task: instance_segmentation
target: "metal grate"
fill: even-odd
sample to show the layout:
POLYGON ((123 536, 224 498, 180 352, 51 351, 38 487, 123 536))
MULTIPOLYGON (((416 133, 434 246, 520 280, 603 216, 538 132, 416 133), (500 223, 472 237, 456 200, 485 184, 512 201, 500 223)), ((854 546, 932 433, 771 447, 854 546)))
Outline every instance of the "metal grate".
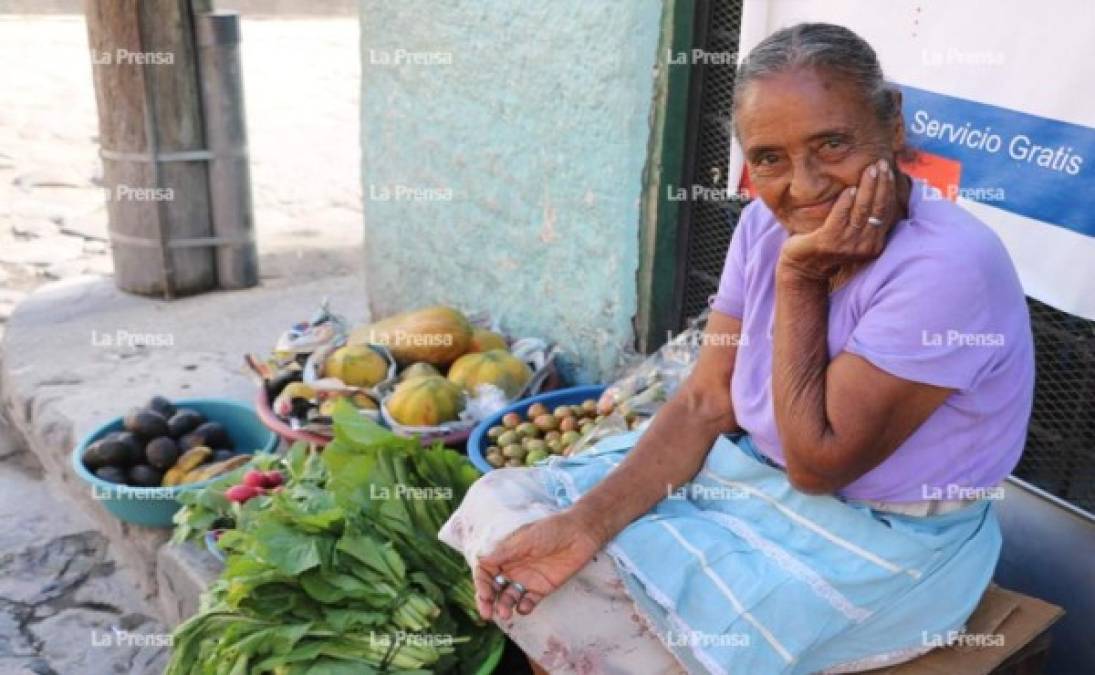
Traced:
MULTIPOLYGON (((1030 299, 1029 304, 1036 349, 1037 375, 1035 398, 1026 449, 1015 475, 1090 512, 1095 512, 1095 324, 1030 299)), ((682 201, 680 217, 682 247, 687 256, 678 280, 679 316, 674 317, 677 330, 684 328, 688 320, 707 309, 708 298, 716 291, 730 238, 743 205, 732 201, 682 201)), ((693 66, 686 167, 686 183, 716 188, 724 187, 731 132, 731 108, 734 66, 708 63, 693 66)), ((734 52, 738 47, 742 0, 698 0, 696 7, 695 46, 703 50, 734 52)))
MULTIPOLYGON (((693 66, 690 105, 698 109, 698 114, 690 115, 689 146, 691 154, 685 180, 688 185, 699 185, 717 190, 726 187, 726 174, 730 154, 731 120, 730 116, 735 66, 713 60, 693 66)), ((708 299, 716 290, 732 232, 741 210, 741 204, 723 200, 688 200, 683 202, 680 223, 685 236, 686 265, 683 274, 683 288, 679 290, 681 312, 675 328, 684 329, 686 318, 697 316, 708 307, 708 299)), ((705 0, 696 4, 696 47, 712 53, 737 53, 742 7, 741 0, 705 0)))
POLYGON ((1028 298, 1036 351, 1036 389, 1026 448, 1015 475, 1090 512, 1095 513, 1095 323, 1060 311, 1036 300, 1028 298))

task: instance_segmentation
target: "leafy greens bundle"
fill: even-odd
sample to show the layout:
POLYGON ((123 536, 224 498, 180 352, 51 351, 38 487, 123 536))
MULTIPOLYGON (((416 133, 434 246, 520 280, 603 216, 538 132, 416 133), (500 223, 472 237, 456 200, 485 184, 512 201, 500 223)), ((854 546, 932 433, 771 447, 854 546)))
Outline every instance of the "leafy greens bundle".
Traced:
POLYGON ((338 405, 334 414, 335 439, 319 455, 302 444, 292 447, 285 461, 288 480, 283 489, 239 506, 235 529, 225 532, 218 544, 228 555, 224 572, 202 597, 202 611, 178 627, 167 675, 234 675, 248 673, 275 673, 279 675, 340 675, 344 673, 474 673, 502 643, 502 633, 478 618, 469 571, 459 554, 437 541, 437 533, 479 474, 465 457, 438 444, 424 449, 417 440, 398 437, 358 414, 350 405, 338 405))

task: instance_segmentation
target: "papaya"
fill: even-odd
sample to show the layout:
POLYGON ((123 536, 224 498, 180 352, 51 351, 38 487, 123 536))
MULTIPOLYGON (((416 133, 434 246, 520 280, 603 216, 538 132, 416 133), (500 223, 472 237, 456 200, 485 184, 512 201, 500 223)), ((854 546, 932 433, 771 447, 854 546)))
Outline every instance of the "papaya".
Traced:
POLYGON ((473 332, 472 325, 464 314, 453 308, 439 305, 396 315, 368 325, 355 328, 348 339, 348 344, 373 344, 387 347, 401 366, 421 361, 440 367, 446 366, 468 351, 473 332))
POLYGON ((441 375, 440 371, 431 364, 424 362, 417 362, 410 365, 400 373, 399 377, 400 381, 405 381, 417 377, 429 375, 441 375))
POLYGON ((389 413, 394 420, 400 424, 410 426, 436 426, 442 423, 458 419, 466 404, 466 399, 463 391, 459 386, 438 375, 413 378, 398 385, 386 404, 389 413))
POLYGON ((469 353, 477 353, 484 352, 496 349, 507 349, 507 344, 505 338, 500 334, 490 330, 482 328, 474 328, 470 344, 468 350, 469 353))
POLYGON ((387 377, 389 363, 379 352, 367 345, 356 344, 343 346, 336 349, 328 356, 324 364, 324 375, 337 378, 347 385, 357 387, 373 387, 387 377))
POLYGON ((527 364, 504 349, 496 349, 481 353, 470 353, 462 356, 453 363, 448 372, 448 379, 473 394, 479 385, 488 383, 499 387, 509 399, 516 397, 532 377, 532 372, 527 364))

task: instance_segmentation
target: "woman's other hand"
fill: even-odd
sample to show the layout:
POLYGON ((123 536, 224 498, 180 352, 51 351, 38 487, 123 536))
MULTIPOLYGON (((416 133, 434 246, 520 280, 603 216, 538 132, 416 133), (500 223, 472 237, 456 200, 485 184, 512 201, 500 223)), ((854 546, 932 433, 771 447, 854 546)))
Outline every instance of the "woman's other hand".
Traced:
POLYGON ((823 225, 812 232, 790 236, 782 247, 780 261, 781 266, 800 275, 815 279, 830 279, 842 268, 872 260, 881 254, 888 233, 897 220, 897 204, 894 173, 887 160, 878 160, 864 168, 858 186, 846 188, 838 197, 823 225))
POLYGON ((543 598, 557 589, 589 562, 605 543, 570 511, 563 511, 521 527, 499 543, 491 553, 480 558, 473 574, 478 611, 483 618, 489 620, 493 618, 509 619, 515 609, 520 614, 529 614, 543 598), (500 585, 494 579, 501 574, 512 583, 500 585), (512 582, 517 582, 527 590, 522 595, 512 582))

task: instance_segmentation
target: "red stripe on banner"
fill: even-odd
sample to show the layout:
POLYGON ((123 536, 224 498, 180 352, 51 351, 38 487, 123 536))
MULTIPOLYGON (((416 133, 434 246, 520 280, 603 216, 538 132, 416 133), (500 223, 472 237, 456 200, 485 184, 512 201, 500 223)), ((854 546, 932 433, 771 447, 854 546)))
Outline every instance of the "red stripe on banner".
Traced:
POLYGON ((942 192, 949 200, 954 201, 958 193, 962 166, 960 161, 954 160, 943 156, 922 151, 917 151, 914 160, 898 162, 901 170, 910 175, 925 181, 942 192))

